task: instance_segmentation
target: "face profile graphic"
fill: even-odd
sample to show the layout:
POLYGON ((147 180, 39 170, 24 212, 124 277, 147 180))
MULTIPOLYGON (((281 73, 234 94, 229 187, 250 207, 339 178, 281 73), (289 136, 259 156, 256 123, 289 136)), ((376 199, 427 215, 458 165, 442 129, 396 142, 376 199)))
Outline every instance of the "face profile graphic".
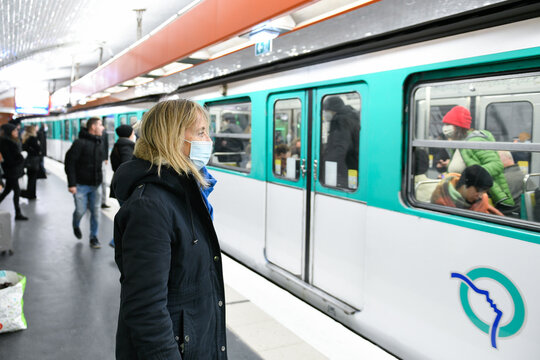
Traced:
POLYGON ((492 347, 497 349, 497 339, 512 336, 519 332, 525 322, 526 312, 524 300, 518 289, 511 280, 500 272, 490 268, 479 267, 473 269, 464 275, 456 272, 451 272, 451 278, 459 279, 461 282, 459 293, 462 307, 465 313, 472 323, 480 330, 489 335, 492 347), (471 305, 469 294, 471 290, 482 298, 492 310, 492 316, 483 317, 491 319, 490 321, 486 322, 474 311, 479 309, 471 305), (509 304, 500 294, 505 292, 510 295, 511 301, 509 304), (492 285, 487 289, 485 280, 489 280, 492 285))

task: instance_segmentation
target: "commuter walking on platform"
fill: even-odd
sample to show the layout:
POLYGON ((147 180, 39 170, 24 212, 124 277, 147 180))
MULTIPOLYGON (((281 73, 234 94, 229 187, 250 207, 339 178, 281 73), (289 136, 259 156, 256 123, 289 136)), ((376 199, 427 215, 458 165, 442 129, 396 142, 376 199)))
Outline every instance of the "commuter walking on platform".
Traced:
POLYGON ((16 126, 12 124, 4 124, 2 127, 3 135, 0 141, 0 151, 3 159, 2 166, 6 182, 4 190, 0 195, 0 203, 13 189, 13 201, 16 215, 14 220, 27 220, 29 219, 22 214, 19 203, 20 191, 18 180, 24 173, 24 158, 21 153, 21 147, 18 136, 18 131, 16 126))
POLYGON ((37 135, 37 128, 33 125, 25 127, 22 136, 22 147, 28 154, 25 160, 25 167, 27 171, 28 181, 26 190, 21 191, 21 196, 30 200, 36 200, 36 184, 40 167, 41 146, 40 146, 37 135))
MULTIPOLYGON (((115 172, 121 164, 132 159, 134 150, 135 142, 135 134, 132 126, 124 124, 116 128, 116 132, 119 138, 113 147, 110 155, 111 165, 114 172, 115 172)), ((111 186, 110 193, 110 197, 115 198, 114 192, 111 186)), ((115 247, 113 238, 109 243, 110 247, 115 247)), ((120 206, 123 204, 119 201, 120 206)))
POLYGON ((97 237, 99 222, 101 199, 102 167, 103 155, 103 147, 101 143, 101 138, 104 128, 100 118, 89 118, 87 122, 86 128, 82 128, 79 134, 79 138, 74 142, 66 154, 65 161, 65 170, 68 180, 68 191, 73 194, 75 203, 75 209, 72 223, 74 234, 79 239, 83 238, 79 225, 82 218, 88 208, 91 214, 90 225, 90 246, 93 248, 100 248, 100 243, 97 237))
POLYGON ((158 103, 144 115, 139 131, 140 136, 135 146, 135 159, 120 165, 113 178, 112 187, 117 199, 124 202, 114 221, 115 260, 121 273, 121 299, 116 342, 116 359, 199 359, 227 359, 223 277, 220 248, 211 217, 211 208, 206 198, 215 181, 209 181, 205 167, 212 153, 212 142, 208 135, 209 120, 207 112, 199 104, 186 100, 171 100, 158 103))

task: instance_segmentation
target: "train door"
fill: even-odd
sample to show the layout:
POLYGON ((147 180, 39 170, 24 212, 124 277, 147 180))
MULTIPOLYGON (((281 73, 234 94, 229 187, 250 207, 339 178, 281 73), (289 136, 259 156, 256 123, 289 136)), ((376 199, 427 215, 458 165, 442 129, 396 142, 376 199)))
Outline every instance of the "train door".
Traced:
POLYGON ((306 91, 276 94, 269 97, 268 112, 270 117, 268 133, 270 137, 268 141, 269 147, 267 164, 269 164, 268 175, 267 196, 266 255, 269 261, 277 265, 297 277, 303 277, 303 265, 305 261, 306 213, 305 207, 307 194, 306 185, 308 118, 307 114, 306 91))
POLYGON ((367 94, 365 83, 327 87, 271 95, 268 106, 269 124, 268 135, 269 159, 267 198, 266 254, 269 261, 296 277, 328 294, 350 312, 363 307, 364 252, 366 208, 364 178, 360 165, 362 157, 361 124, 362 100, 367 94))

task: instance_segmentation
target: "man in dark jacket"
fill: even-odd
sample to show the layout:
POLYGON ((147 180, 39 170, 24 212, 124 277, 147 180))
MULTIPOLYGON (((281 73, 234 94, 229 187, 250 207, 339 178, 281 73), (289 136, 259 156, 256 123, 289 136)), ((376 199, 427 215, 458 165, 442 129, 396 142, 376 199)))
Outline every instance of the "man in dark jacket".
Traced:
POLYGON ((3 191, 0 195, 0 203, 13 189, 13 201, 16 214, 15 219, 18 220, 28 220, 28 218, 22 214, 19 203, 20 191, 18 180, 24 173, 24 158, 21 153, 21 146, 18 137, 18 132, 16 126, 10 123, 2 125, 1 127, 3 134, 0 140, 0 151, 3 160, 2 165, 4 176, 6 179, 6 185, 3 191))
POLYGON ((156 167, 146 160, 136 159, 122 164, 113 177, 112 185, 118 200, 125 202, 115 217, 115 260, 121 273, 122 291, 117 333, 116 360, 156 359, 181 360, 227 360, 223 274, 219 244, 210 215, 193 175, 181 176, 169 167, 163 166, 159 176, 156 167))
POLYGON ((332 96, 325 99, 323 103, 323 110, 329 112, 332 116, 328 136, 328 140, 324 148, 321 161, 321 174, 327 175, 322 177, 326 185, 335 186, 340 188, 351 189, 356 188, 356 183, 358 167, 359 151, 360 114, 351 107, 344 104, 344 101, 338 96, 332 96), (337 179, 330 179, 330 173, 325 174, 327 163, 337 163, 337 179), (352 174, 356 174, 353 181, 349 182, 349 170, 353 170, 352 174))
POLYGON ((103 147, 101 140, 104 127, 100 118, 90 118, 87 122, 86 128, 82 128, 79 135, 79 139, 75 140, 71 147, 66 154, 65 161, 65 170, 68 180, 68 191, 74 195, 75 203, 75 209, 72 223, 75 236, 79 239, 83 238, 79 225, 81 219, 84 215, 88 207, 91 213, 90 226, 90 246, 94 248, 100 248, 100 244, 97 238, 97 234, 99 225, 99 215, 101 200, 102 167, 103 155, 103 147))

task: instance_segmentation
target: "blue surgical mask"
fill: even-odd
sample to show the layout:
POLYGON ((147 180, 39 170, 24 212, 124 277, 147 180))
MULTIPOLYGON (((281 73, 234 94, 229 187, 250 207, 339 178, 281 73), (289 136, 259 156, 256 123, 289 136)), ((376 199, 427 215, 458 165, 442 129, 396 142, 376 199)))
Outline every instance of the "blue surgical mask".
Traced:
POLYGON ((189 156, 192 162, 198 170, 207 164, 211 156, 213 143, 210 141, 192 141, 184 140, 191 144, 190 152, 189 156))

